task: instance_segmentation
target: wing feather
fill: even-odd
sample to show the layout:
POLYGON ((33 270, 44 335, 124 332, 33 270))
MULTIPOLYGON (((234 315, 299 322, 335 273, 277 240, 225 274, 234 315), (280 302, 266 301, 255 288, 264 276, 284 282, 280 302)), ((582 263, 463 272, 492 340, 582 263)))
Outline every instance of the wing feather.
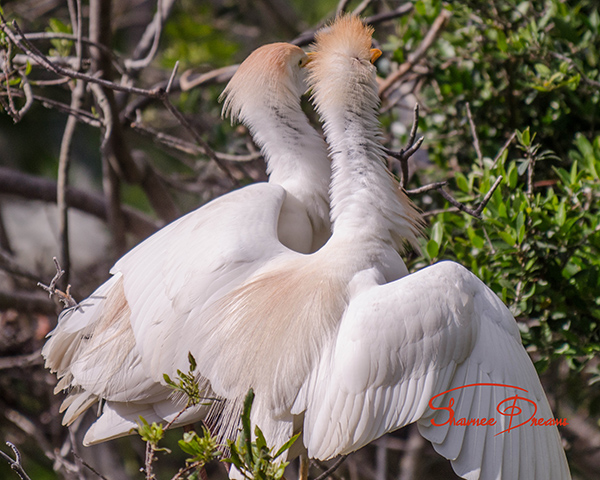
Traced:
POLYGON ((327 382, 308 381, 295 406, 295 411, 305 410, 304 439, 310 456, 324 459, 356 450, 382 435, 416 421, 422 435, 432 442, 435 450, 452 461, 454 470, 462 477, 471 479, 566 479, 570 478, 559 434, 556 426, 534 427, 528 424, 515 429, 516 424, 532 416, 553 418, 551 411, 533 365, 522 345, 516 321, 500 300, 470 272, 455 263, 443 262, 388 284, 370 286, 351 299, 342 319, 336 341, 324 355, 313 376, 331 379, 327 382), (497 423, 492 426, 460 426, 449 421, 449 402, 453 402, 454 419, 494 419, 497 423), (503 416, 515 405, 523 410, 518 417, 503 416), (429 405, 431 397, 453 389, 439 397, 429 405))
POLYGON ((100 398, 113 402, 105 420, 92 437, 94 442, 103 440, 97 432, 109 432, 111 423, 120 432, 118 425, 130 425, 131 419, 122 420, 115 412, 130 411, 120 404, 142 402, 131 406, 132 411, 144 410, 144 405, 166 401, 172 391, 164 385, 163 374, 175 375, 177 369, 188 371, 188 353, 194 346, 191 340, 197 330, 197 322, 206 321, 202 314, 206 306, 241 283, 273 256, 287 250, 277 239, 277 226, 281 207, 286 195, 285 190, 277 185, 263 183, 249 186, 219 198, 173 222, 139 245, 119 260, 111 270, 112 276, 77 307, 64 312, 43 349, 47 367, 58 373, 60 388, 71 390, 63 408, 67 410, 66 418, 70 422, 100 398))

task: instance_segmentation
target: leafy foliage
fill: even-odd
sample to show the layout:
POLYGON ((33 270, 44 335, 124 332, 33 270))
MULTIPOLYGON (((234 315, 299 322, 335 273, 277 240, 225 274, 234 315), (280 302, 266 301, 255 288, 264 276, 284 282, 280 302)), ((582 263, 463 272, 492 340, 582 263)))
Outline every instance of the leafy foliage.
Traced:
POLYGON ((545 0, 534 2, 506 0, 454 2, 447 4, 434 0, 416 1, 414 18, 403 19, 396 38, 389 39, 395 61, 402 62, 420 41, 442 8, 451 9, 453 16, 430 54, 419 97, 422 108, 426 151, 437 168, 417 176, 417 183, 441 179, 450 171, 454 172, 450 188, 458 201, 469 204, 479 201, 499 176, 504 178, 483 213, 482 221, 451 209, 445 200, 434 193, 418 199, 424 211, 444 210, 431 216, 428 240, 424 244, 423 257, 414 260, 413 269, 444 259, 453 259, 471 269, 507 303, 518 320, 525 346, 533 353, 540 373, 563 358, 571 370, 571 400, 588 406, 593 414, 600 412, 600 393, 595 358, 600 350, 599 309, 600 273, 600 164, 600 139, 597 126, 600 98, 598 59, 600 52, 600 19, 598 2, 545 0), (465 106, 469 102, 483 158, 478 162, 465 106), (501 148, 515 132, 516 138, 507 150, 501 148))
POLYGON ((163 374, 163 377, 167 385, 176 391, 183 393, 187 398, 187 407, 197 405, 204 399, 200 394, 200 388, 194 373, 197 367, 196 361, 191 352, 188 352, 189 369, 187 373, 183 373, 181 370, 177 369, 178 381, 173 381, 168 374, 163 374))
POLYGON ((256 440, 252 440, 250 415, 254 396, 252 389, 246 395, 242 417, 242 429, 236 442, 228 441, 231 456, 223 461, 231 463, 246 478, 260 480, 280 480, 283 476, 285 468, 289 463, 276 460, 287 451, 299 437, 300 433, 295 435, 275 452, 273 448, 269 447, 263 434, 257 425, 254 431, 256 440))
POLYGON ((201 466, 221 456, 222 452, 220 451, 215 437, 213 437, 207 429, 203 427, 202 431, 204 435, 200 436, 194 431, 184 433, 182 440, 178 440, 178 444, 183 451, 192 456, 186 459, 186 463, 196 463, 201 466))
POLYGON ((168 448, 158 447, 159 442, 164 438, 164 429, 162 425, 155 422, 149 424, 143 417, 139 417, 139 420, 137 430, 142 440, 152 445, 154 451, 164 451, 170 454, 170 450, 168 448))

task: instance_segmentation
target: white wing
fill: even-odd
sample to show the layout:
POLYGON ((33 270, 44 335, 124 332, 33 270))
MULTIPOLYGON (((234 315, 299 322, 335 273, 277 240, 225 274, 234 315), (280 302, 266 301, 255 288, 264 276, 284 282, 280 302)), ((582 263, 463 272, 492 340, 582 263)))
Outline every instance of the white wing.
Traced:
MULTIPOLYGON (((164 407, 171 391, 164 386, 163 373, 173 376, 177 369, 188 371, 187 355, 192 346, 197 318, 188 318, 191 311, 199 312, 213 301, 240 284, 267 261, 281 252, 290 251, 278 241, 277 228, 281 206, 286 195, 283 187, 264 183, 249 186, 219 198, 167 226, 126 254, 111 270, 113 276, 77 307, 64 312, 43 350, 47 366, 58 373, 60 380, 56 390, 71 388, 71 394, 62 407, 68 409, 63 422, 70 423, 81 413, 100 399, 108 400, 107 415, 101 431, 108 435, 111 427, 110 417, 118 417, 124 411, 129 422, 137 420, 136 412, 148 412, 148 406, 164 407), (109 402, 128 403, 127 407, 109 402)), ((164 412, 163 418, 181 409, 174 404, 171 412, 164 412)), ((125 434, 129 429, 126 421, 121 428, 125 434)), ((100 437, 88 441, 104 440, 100 437)))
POLYGON ((549 419, 553 417, 534 367, 522 345, 516 322, 504 304, 474 275, 456 263, 442 262, 388 284, 367 286, 351 300, 341 322, 337 338, 299 395, 293 413, 305 411, 304 440, 310 456, 323 459, 352 452, 384 434, 416 421, 423 436, 432 442, 436 450, 451 461, 456 474, 469 479, 567 479, 571 477, 556 426, 531 426, 531 422, 500 434, 531 417, 549 419), (461 424, 460 419, 495 419, 494 426, 460 426, 449 422, 451 404, 456 422, 461 424), (516 406, 522 409, 522 414, 511 418, 497 411, 497 406, 506 414, 515 403, 514 395, 527 399, 516 400, 516 406), (505 387, 480 385, 462 388, 474 384, 501 384, 505 387), (429 404, 432 397, 452 389, 457 389, 436 398, 429 404))

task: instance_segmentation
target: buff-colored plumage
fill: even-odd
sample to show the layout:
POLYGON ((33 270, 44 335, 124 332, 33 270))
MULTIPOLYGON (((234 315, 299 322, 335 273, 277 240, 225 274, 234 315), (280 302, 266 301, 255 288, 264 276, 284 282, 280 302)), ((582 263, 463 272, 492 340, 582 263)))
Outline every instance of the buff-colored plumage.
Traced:
POLYGON ((501 479, 570 479, 568 468, 557 427, 534 428, 528 425, 501 434, 510 424, 496 409, 508 406, 501 401, 525 392, 530 402, 519 401, 519 422, 531 417, 553 418, 535 370, 521 343, 517 324, 507 308, 477 277, 456 263, 442 262, 407 276, 404 268, 392 268, 398 238, 411 239, 410 232, 419 228, 414 213, 402 192, 394 200, 389 194, 391 181, 384 172, 376 113, 378 103, 374 69, 370 64, 370 31, 357 17, 343 17, 317 37, 317 44, 309 66, 315 104, 323 119, 333 158, 333 188, 340 196, 332 195, 333 244, 341 228, 356 250, 352 261, 367 260, 351 281, 349 299, 331 347, 322 352, 319 363, 301 389, 292 412, 304 412, 304 443, 310 456, 324 459, 352 452, 387 432, 417 421, 421 433, 432 442, 436 450, 451 461, 455 472, 466 479, 496 480, 501 479), (493 418, 498 422, 494 427, 449 425, 449 410, 432 409, 429 402, 434 396, 455 388, 459 389, 438 398, 433 407, 453 405, 456 418, 493 418))
MULTIPOLYGON (((209 264, 200 274, 188 268, 200 259, 196 249, 187 246, 191 238, 184 223, 157 237, 155 244, 177 243, 164 259, 168 275, 148 264, 144 249, 135 250, 117 264, 111 287, 100 287, 100 295, 122 283, 129 309, 141 370, 159 385, 162 374, 186 368, 188 351, 196 358, 203 386, 218 399, 207 412, 192 412, 186 420, 202 413, 221 437, 233 437, 239 424, 239 409, 249 387, 256 391, 251 421, 260 427, 270 445, 278 449, 296 430, 304 432, 292 455, 304 449, 311 457, 326 459, 358 449, 384 434, 413 422, 442 455, 450 459, 457 474, 470 479, 569 479, 568 469, 556 427, 540 429, 526 428, 501 437, 491 428, 432 427, 430 420, 444 421, 440 412, 430 409, 428 402, 436 394, 469 383, 496 382, 525 388, 537 403, 540 416, 552 415, 533 366, 522 346, 516 322, 499 299, 471 273, 455 263, 443 262, 410 275, 398 252, 407 244, 417 246, 422 223, 417 211, 386 170, 377 115, 379 105, 370 30, 357 17, 342 17, 317 35, 317 43, 308 66, 315 105, 322 118, 332 158, 331 199, 333 233, 325 245, 314 253, 304 255, 275 241, 277 205, 268 205, 261 218, 257 212, 249 219, 242 216, 230 221, 238 226, 218 240, 237 250, 236 263, 213 285, 207 273, 222 267, 218 260, 204 258, 209 264), (253 222, 261 224, 261 242, 244 243, 244 234, 253 222), (164 329, 164 317, 176 312, 177 329, 164 329), (127 283, 128 271, 141 269, 134 286, 127 283)), ((515 392, 510 386, 497 390, 475 389, 455 395, 457 415, 468 417, 493 417, 498 400, 515 392)), ((131 395, 147 411, 175 412, 156 392, 137 388, 131 395)), ((255 109, 245 109, 234 96, 225 108, 244 121, 253 121, 255 109)), ((119 404, 105 412, 109 419, 131 416, 129 405, 119 404)), ((119 293, 110 307, 127 316, 119 293)), ((58 333, 77 330, 66 317, 58 333)), ((257 102, 259 117, 274 108, 257 102)), ((92 307, 89 322, 103 309, 92 307)), ((79 395, 83 406, 90 402, 87 396, 79 395)), ((102 428, 109 433, 111 424, 107 420, 102 428)))
MULTIPOLYGON (((187 370, 187 352, 195 349, 180 339, 191 338, 213 302, 233 291, 281 250, 311 252, 321 246, 330 235, 328 196, 330 165, 324 141, 309 124, 300 106, 300 97, 306 89, 304 65, 309 58, 296 46, 280 43, 262 46, 242 64, 223 93, 224 114, 247 125, 265 157, 269 174, 269 183, 256 184, 225 195, 172 223, 128 253, 110 270, 113 276, 77 307, 63 312, 43 351, 47 367, 56 372, 59 379, 57 390, 68 389, 69 395, 61 407, 66 425, 70 424, 89 407, 104 399, 102 415, 87 433, 85 443, 94 443, 128 433, 141 414, 149 421, 168 422, 180 411, 185 402, 171 397, 171 391, 164 383, 163 374, 176 375, 176 369, 187 370)), ((186 412, 176 424, 187 423, 204 417, 207 409, 199 407, 186 412)))

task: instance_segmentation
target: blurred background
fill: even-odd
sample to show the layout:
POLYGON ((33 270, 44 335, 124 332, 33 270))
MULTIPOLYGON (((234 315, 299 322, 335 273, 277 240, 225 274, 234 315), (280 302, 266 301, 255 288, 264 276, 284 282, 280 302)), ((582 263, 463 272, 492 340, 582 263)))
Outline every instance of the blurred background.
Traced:
MULTIPOLYGON (((505 301, 519 322, 523 340, 535 363, 557 418, 570 422, 560 430, 575 479, 593 479, 600 473, 600 371, 598 367, 600 303, 600 130, 600 12, 596 0, 502 0, 450 2, 435 1, 236 0, 22 0, 1 2, 5 21, 0 43, 0 313, 0 449, 11 454, 4 441, 15 443, 23 456, 22 462, 31 479, 107 478, 112 480, 143 478, 145 444, 137 435, 89 448, 81 447, 81 437, 96 414, 92 410, 70 431, 60 425, 62 394, 54 395, 55 377, 43 368, 40 350, 46 334, 55 326, 61 307, 35 284, 49 284, 56 271, 52 258, 57 257, 66 273, 56 285, 81 301, 108 277, 108 270, 117 258, 166 223, 239 186, 265 179, 264 162, 245 129, 221 119, 218 97, 237 66, 254 48, 269 42, 290 41, 307 48, 315 31, 342 10, 358 12, 375 26, 375 43, 384 53, 377 63, 380 78, 381 118, 387 148, 398 151, 407 143, 416 102, 420 107, 419 133, 426 140, 411 162, 404 186, 410 191, 442 180, 454 203, 435 189, 410 195, 426 215, 428 227, 421 254, 408 255, 409 269, 452 258, 473 271, 505 301), (15 20, 29 43, 58 66, 143 90, 117 91, 53 72, 12 40, 6 30, 21 38, 11 21, 15 20), (479 219, 456 205, 476 207, 499 176, 503 178, 479 219), (152 92, 168 86, 177 61, 179 65, 170 83, 169 98, 182 117, 178 120, 152 92)), ((349 457, 334 475, 349 479, 455 479, 448 462, 436 454, 412 426, 386 436, 349 457)), ((182 432, 175 430, 163 442, 173 453, 159 454, 156 469, 158 479, 172 479, 187 457, 176 444, 182 432)), ((213 461, 205 471, 210 478, 227 478, 223 466, 213 461)), ((5 461, 0 460, 0 478, 18 478, 5 461)), ((389 169, 402 178, 401 166, 390 156, 389 169)), ((310 476, 315 479, 326 466, 313 463, 310 476)), ((308 101, 305 112, 319 125, 308 101)))

